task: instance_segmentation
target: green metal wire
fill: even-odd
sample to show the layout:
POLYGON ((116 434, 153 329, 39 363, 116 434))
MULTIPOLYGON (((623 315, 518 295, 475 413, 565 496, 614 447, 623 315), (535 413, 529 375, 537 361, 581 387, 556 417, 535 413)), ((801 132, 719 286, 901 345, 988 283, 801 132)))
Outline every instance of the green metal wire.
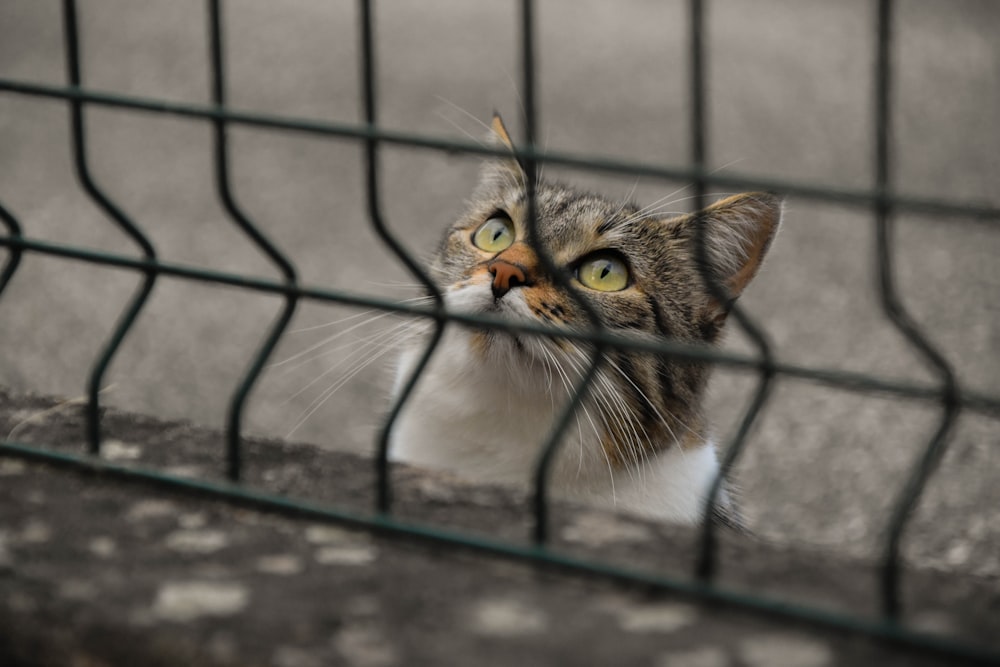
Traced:
MULTIPOLYGON (((391 430, 401 411, 442 338, 445 324, 443 297, 439 289, 424 270, 393 234, 385 223, 381 210, 378 183, 378 139, 373 135, 365 141, 365 156, 367 199, 369 218, 378 236, 420 282, 433 298, 435 309, 435 325, 424 351, 404 384, 385 418, 379 434, 377 453, 375 460, 377 485, 376 508, 379 513, 388 515, 391 511, 391 477, 389 463, 391 430)), ((369 127, 376 127, 376 97, 375 52, 372 4, 371 0, 360 0, 362 67, 362 93, 364 118, 369 127)))
MULTIPOLYGON (((175 102, 164 100, 0 78, 0 90, 27 96, 86 102, 111 107, 204 120, 225 119, 229 124, 302 133, 310 135, 364 140, 375 139, 384 144, 426 149, 452 154, 456 153, 509 158, 510 151, 481 145, 474 142, 392 130, 363 124, 339 123, 242 111, 236 109, 175 102)), ((800 199, 826 202, 870 209, 880 197, 878 193, 865 189, 848 189, 794 181, 716 173, 689 166, 667 166, 593 155, 583 155, 526 147, 516 150, 517 157, 542 163, 570 167, 582 170, 648 177, 669 182, 688 183, 698 181, 720 188, 780 192, 800 199)), ((931 216, 952 216, 972 219, 994 224, 1000 222, 1000 207, 987 203, 961 203, 944 199, 894 195, 894 210, 931 216)))
POLYGON ((929 364, 941 380, 941 397, 943 412, 939 423, 917 464, 913 468, 894 505, 884 548, 881 586, 883 611, 888 618, 895 619, 900 613, 899 585, 901 536, 926 483, 936 468, 945 451, 948 436, 957 418, 960 407, 957 379, 949 363, 922 333, 916 323, 904 308, 896 292, 891 250, 892 217, 890 146, 891 140, 892 0, 879 0, 877 8, 876 29, 877 54, 875 68, 875 156, 876 191, 884 195, 875 203, 876 249, 881 303, 885 314, 910 344, 929 364))
MULTIPOLYGON (((227 423, 227 474, 231 480, 237 481, 241 473, 241 427, 242 415, 247 399, 263 368, 293 316, 298 298, 294 292, 287 292, 285 304, 257 352, 252 359, 249 367, 230 400, 227 423)), ((229 150, 225 118, 217 118, 213 121, 215 140, 215 159, 217 191, 224 208, 235 223, 246 235, 279 269, 289 286, 295 286, 297 279, 296 272, 290 261, 250 220, 237 203, 232 191, 229 167, 229 150)), ((222 9, 220 0, 209 0, 208 4, 212 82, 212 100, 217 107, 224 108, 226 103, 225 84, 224 51, 222 29, 222 9)))
MULTIPOLYGON (((104 192, 93 179, 87 161, 85 125, 82 99, 72 99, 70 103, 70 114, 74 163, 77 175, 85 191, 116 225, 140 247, 146 260, 150 262, 143 281, 126 307, 91 372, 88 384, 87 428, 90 452, 95 454, 99 452, 101 443, 99 398, 104 376, 115 354, 138 317, 152 290, 156 279, 156 253, 150 241, 138 227, 104 192)), ((67 69, 70 86, 76 90, 81 86, 80 43, 77 19, 77 6, 75 0, 64 0, 63 8, 67 69)))
MULTIPOLYGON (((705 168, 708 142, 705 19, 707 0, 690 0, 692 151, 689 166, 669 167, 587 156, 541 152, 536 145, 537 110, 534 2, 522 0, 520 27, 526 142, 513 153, 526 169, 528 195, 528 227, 543 269, 578 301, 593 326, 572 331, 539 324, 515 323, 493 317, 446 312, 440 290, 385 224, 379 197, 379 149, 382 144, 509 158, 510 151, 472 143, 385 130, 377 122, 375 19, 372 0, 359 0, 361 49, 363 124, 347 124, 242 112, 226 105, 222 0, 207 0, 212 84, 211 107, 100 92, 82 87, 76 1, 63 0, 68 87, 0 79, 0 92, 63 100, 70 110, 74 162, 81 185, 98 207, 143 250, 139 258, 25 237, 14 215, 0 204, 0 219, 7 231, 0 239, 8 254, 0 276, 0 295, 17 271, 25 254, 47 255, 137 272, 145 277, 121 316, 90 374, 87 431, 89 450, 96 455, 100 448, 98 392, 108 365, 138 316, 159 276, 228 285, 284 297, 285 303, 230 401, 227 435, 227 476, 239 480, 242 460, 240 425, 245 402, 301 299, 375 308, 429 320, 434 325, 423 355, 385 419, 378 443, 376 508, 371 516, 271 495, 241 485, 200 482, 146 469, 121 467, 92 456, 64 454, 11 442, 0 442, 0 455, 13 456, 190 492, 284 514, 344 523, 533 562, 563 570, 627 581, 884 640, 961 659, 996 664, 1000 655, 988 650, 923 634, 898 624, 900 538, 927 481, 943 455, 948 437, 960 409, 1000 418, 1000 396, 961 390, 950 365, 900 304, 893 280, 891 231, 895 212, 953 216, 996 225, 1000 211, 995 205, 895 196, 890 187, 892 1, 880 0, 877 8, 875 82, 875 183, 872 190, 833 189, 820 185, 707 173, 705 168), (874 211, 880 298, 885 315, 934 369, 940 382, 932 385, 895 381, 863 374, 777 362, 762 328, 738 307, 729 312, 757 348, 754 355, 735 354, 669 341, 639 340, 602 329, 593 309, 556 270, 537 233, 535 174, 540 163, 694 183, 700 204, 710 186, 775 191, 803 198, 867 208, 874 211), (885 543, 881 583, 883 618, 873 619, 828 613, 822 609, 728 590, 713 581, 716 568, 715 525, 711 518, 725 476, 745 446, 746 436, 779 377, 813 382, 851 392, 882 393, 940 404, 943 416, 894 504, 885 543), (548 548, 548 478, 562 434, 581 405, 608 349, 633 350, 751 370, 759 375, 758 385, 722 461, 707 502, 694 578, 685 580, 566 557, 548 548), (534 529, 530 546, 494 541, 400 521, 391 516, 391 481, 388 460, 391 427, 451 322, 519 334, 562 338, 591 347, 592 359, 540 450, 534 477, 534 529), (357 140, 364 145, 369 220, 376 234, 432 295, 433 306, 415 306, 299 283, 294 266, 240 209, 230 187, 228 129, 233 124, 357 140), (246 236, 279 268, 283 281, 159 261, 148 238, 93 180, 87 162, 84 106, 92 104, 184 117, 213 125, 217 190, 224 209, 246 236)), ((696 247, 706 285, 724 302, 726 297, 707 271, 704 225, 698 224, 696 247)))
MULTIPOLYGON (((702 280, 715 300, 721 304, 729 304, 729 315, 744 332, 758 351, 760 377, 752 399, 743 415, 732 439, 723 450, 724 454, 717 473, 710 487, 702 515, 700 545, 695 564, 695 576, 705 582, 712 582, 717 567, 716 531, 720 524, 715 520, 717 504, 725 481, 746 444, 750 429, 769 399, 774 373, 774 361, 770 343, 760 326, 753 321, 731 297, 726 289, 713 275, 707 249, 707 223, 700 214, 695 214, 695 241, 696 259, 702 280)), ((691 157, 692 165, 703 171, 707 160, 707 121, 706 51, 704 43, 706 6, 709 0, 689 0, 690 74, 691 157)), ((700 178, 694 182, 696 211, 702 211, 707 205, 707 183, 700 178)))
MULTIPOLYGON (((12 277, 19 266, 23 252, 22 248, 16 247, 8 246, 8 255, 3 268, 0 272, 0 296, 4 292, 12 277)), ((7 229, 10 238, 17 238, 21 236, 21 228, 14 216, 4 207, 0 204, 0 219, 7 229)))
MULTIPOLYGON (((442 315, 427 308, 365 295, 300 284, 293 286, 264 278, 193 267, 163 260, 152 262, 118 254, 92 250, 21 236, 0 235, 0 246, 40 254, 76 260, 103 266, 144 271, 155 269, 159 274, 185 280, 232 286, 268 294, 295 294, 305 299, 381 310, 435 320, 442 315)), ((447 312, 446 319, 451 322, 510 333, 563 338, 573 341, 596 343, 611 348, 667 355, 683 359, 712 362, 720 366, 761 371, 760 359, 751 356, 671 341, 649 341, 606 331, 595 332, 562 329, 547 325, 516 322, 489 315, 474 315, 458 312, 447 312)), ((834 369, 816 368, 776 361, 773 366, 774 374, 856 393, 882 394, 901 398, 942 402, 941 387, 876 377, 869 374, 834 369)), ((1000 396, 964 389, 958 400, 964 410, 1000 419, 1000 396)))
MULTIPOLYGON (((544 545, 548 539, 548 482, 563 435, 585 399, 601 363, 604 347, 599 343, 594 343, 585 369, 572 389, 569 399, 556 418, 542 445, 534 470, 533 491, 534 524, 533 539, 538 546, 544 545)), ((557 268, 538 231, 536 186, 537 162, 533 157, 519 156, 525 178, 528 238, 537 255, 543 274, 556 285, 567 292, 588 319, 590 339, 602 330, 600 318, 589 302, 581 296, 562 271, 557 268)), ((537 71, 534 41, 534 3, 530 0, 522 0, 520 7, 521 16, 522 94, 524 103, 526 148, 534 149, 536 140, 537 111, 535 100, 537 71)))

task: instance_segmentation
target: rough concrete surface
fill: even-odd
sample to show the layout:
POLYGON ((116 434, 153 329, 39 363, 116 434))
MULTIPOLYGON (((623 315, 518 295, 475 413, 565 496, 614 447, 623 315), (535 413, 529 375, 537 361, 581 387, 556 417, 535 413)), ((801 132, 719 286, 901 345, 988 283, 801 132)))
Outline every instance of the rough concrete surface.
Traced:
MULTIPOLYGON (((44 465, 4 455, 0 459, 0 664, 11 667, 63 665, 347 665, 370 666, 468 664, 806 666, 963 664, 956 656, 871 639, 788 618, 582 573, 563 567, 546 567, 378 530, 281 514, 111 475, 44 465)), ((728 588, 868 620, 877 614, 875 569, 865 561, 771 544, 742 534, 720 534, 719 582, 728 588)), ((550 547, 557 556, 690 580, 696 532, 558 504, 552 516, 550 547)), ((253 439, 245 445, 245 483, 257 491, 325 505, 358 517, 371 516, 372 465, 365 458, 285 441, 253 439)), ((468 485, 454 479, 398 467, 393 471, 396 519, 526 547, 530 512, 524 498, 508 490, 468 485)), ((104 463, 126 469, 145 468, 188 479, 219 483, 224 469, 222 432, 110 410, 105 415, 104 463)), ((902 578, 905 627, 994 651, 999 647, 995 619, 1000 592, 995 580, 909 567, 902 578)), ((81 406, 0 391, 0 431, 20 426, 22 442, 61 443, 51 451, 80 454, 81 406)))
MULTIPOLYGON (((873 2, 812 0, 715 1, 708 4, 710 165, 731 173, 850 188, 868 188, 873 177, 872 120, 873 2)), ((735 470, 752 529, 770 539, 861 555, 878 553, 894 497, 940 417, 935 404, 862 395, 781 378, 735 470)), ((681 3, 548 1, 538 3, 540 137, 551 150, 683 165, 688 156, 686 14, 681 3)), ((893 187, 903 194, 1000 205, 1000 5, 992 1, 897 2, 895 41, 893 187)), ((768 264, 742 301, 785 361, 931 383, 934 377, 883 316, 875 288, 872 215, 865 210, 793 198, 768 264)), ((375 239, 366 214, 360 149, 351 142, 268 131, 232 130, 232 185, 242 208, 291 256, 306 283, 401 299, 412 295, 413 280, 375 239)), ((517 3, 381 2, 376 6, 380 120, 389 128, 454 137, 481 136, 480 122, 496 107, 519 126, 517 3)), ((149 235, 164 260, 266 276, 278 275, 226 217, 214 189, 210 128, 205 122, 89 107, 86 120, 89 163, 99 184, 149 235)), ((222 426, 231 392, 280 306, 278 298, 164 278, 111 367, 104 398, 109 406, 222 426)), ((389 317, 359 326, 355 309, 303 304, 274 360, 252 397, 246 420, 251 432, 301 439, 328 448, 368 452, 384 410, 390 354, 379 335, 389 317), (294 357, 335 333, 341 337, 300 359, 294 357)), ((238 109, 347 122, 360 119, 356 2, 241 0, 225 4, 229 98, 238 109)), ((908 214, 896 217, 894 256, 901 299, 971 390, 1000 395, 1000 227, 994 222, 908 214)), ((0 385, 69 397, 82 395, 91 364, 138 280, 127 272, 30 254, 0 300, 0 385)), ((84 83, 101 91, 205 104, 209 96, 205 10, 198 0, 80 2, 84 83)), ((65 103, 4 93, 0 95, 0 199, 33 237, 136 255, 137 251, 84 194, 74 176, 65 103)), ((911 563, 993 577, 1000 575, 1000 432, 996 418, 964 413, 904 542, 911 563)), ((474 183, 476 159, 387 146, 383 151, 381 196, 386 220, 408 247, 421 254, 432 248, 474 183)), ((0 77, 52 84, 65 82, 60 6, 56 0, 6 0, 0 4, 0 77)), ((754 384, 752 377, 720 370, 712 385, 711 412, 722 441, 731 433, 754 384)), ((685 185, 551 170, 567 180, 649 204, 685 185)), ((752 349, 735 330, 726 347, 752 349)), ((683 211, 685 190, 666 200, 683 211)))

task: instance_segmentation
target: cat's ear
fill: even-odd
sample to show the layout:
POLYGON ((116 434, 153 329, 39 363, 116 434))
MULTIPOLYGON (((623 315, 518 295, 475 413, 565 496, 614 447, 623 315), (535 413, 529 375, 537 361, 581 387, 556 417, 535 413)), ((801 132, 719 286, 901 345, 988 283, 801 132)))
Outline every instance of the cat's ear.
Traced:
POLYGON ((697 227, 701 225, 710 275, 727 293, 727 302, 720 305, 720 315, 723 319, 732 301, 739 297, 758 271, 780 225, 783 201, 782 197, 773 193, 745 193, 726 198, 696 214, 685 219, 682 224, 688 227, 688 237, 696 244, 698 235, 697 227))
POLYGON ((491 143, 505 146, 513 151, 514 147, 508 131, 499 113, 494 111, 490 127, 491 131, 491 143))
POLYGON ((491 157, 487 159, 482 171, 481 180, 487 183, 497 182, 509 185, 512 179, 518 186, 523 187, 526 179, 525 172, 520 163, 513 154, 514 146, 509 133, 498 112, 494 112, 487 138, 488 144, 495 148, 505 148, 512 153, 509 157, 491 157))

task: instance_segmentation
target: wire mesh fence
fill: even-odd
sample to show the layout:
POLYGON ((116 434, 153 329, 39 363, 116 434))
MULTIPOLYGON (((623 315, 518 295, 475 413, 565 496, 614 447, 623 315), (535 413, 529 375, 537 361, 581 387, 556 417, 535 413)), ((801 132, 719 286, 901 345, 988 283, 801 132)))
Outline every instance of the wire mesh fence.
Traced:
POLYGON ((898 294, 893 258, 894 216, 905 211, 996 223, 1000 208, 960 201, 893 194, 893 1, 879 0, 871 18, 874 59, 871 108, 873 184, 867 189, 831 188, 814 184, 732 176, 710 172, 706 165, 710 132, 707 117, 708 74, 704 0, 688 3, 690 157, 684 166, 667 166, 541 150, 537 142, 536 6, 529 0, 519 3, 520 90, 524 101, 525 138, 515 152, 527 170, 529 212, 534 208, 534 171, 543 164, 693 183, 698 204, 704 203, 712 186, 774 191, 804 199, 836 203, 871 211, 875 234, 879 300, 885 316, 934 371, 935 383, 915 383, 863 373, 781 362, 761 325, 739 306, 732 310, 733 320, 753 344, 752 355, 717 351, 670 341, 639 341, 601 328, 595 317, 589 330, 567 330, 447 311, 438 287, 386 223, 382 205, 380 153, 384 146, 403 146, 430 151, 503 157, 507 152, 469 142, 388 130, 379 125, 376 22, 371 1, 359 2, 362 123, 348 124, 241 111, 227 104, 225 26, 221 0, 206 1, 210 50, 211 105, 200 105, 104 92, 87 87, 82 64, 77 2, 62 1, 66 86, 0 78, 0 93, 63 101, 69 111, 74 168, 85 193, 137 250, 137 254, 110 253, 34 238, 15 212, 0 205, 6 259, 0 274, 0 295, 33 254, 62 258, 133 272, 143 277, 90 370, 87 409, 88 455, 74 456, 12 441, 0 442, 0 454, 100 470, 296 514, 366 526, 549 564, 589 574, 615 577, 942 651, 947 654, 989 660, 999 657, 982 649, 927 635, 900 625, 900 547, 913 510, 944 452, 960 411, 1000 417, 1000 396, 962 388, 952 367, 903 306, 898 294), (726 452, 704 516, 712 514, 722 479, 742 454, 751 428, 770 400, 775 379, 788 377, 865 394, 882 394, 919 402, 940 414, 895 499, 882 548, 881 618, 872 619, 833 614, 818 607, 742 594, 716 584, 716 522, 703 521, 699 555, 688 580, 572 559, 550 549, 547 479, 562 433, 580 404, 606 350, 638 350, 679 359, 693 359, 756 373, 757 385, 726 452), (594 352, 569 404, 539 447, 539 461, 534 478, 533 535, 529 545, 503 543, 410 523, 394 518, 388 432, 450 324, 471 325, 512 333, 559 337, 593 344, 594 352), (372 513, 362 515, 267 494, 239 484, 245 460, 241 434, 247 400, 302 301, 366 307, 435 323, 422 357, 380 427, 375 461, 378 488, 372 513), (234 484, 216 484, 177 477, 157 470, 121 467, 102 459, 101 391, 108 368, 159 281, 173 279, 223 285, 282 297, 283 304, 229 400, 225 473, 234 484), (235 126, 354 140, 363 147, 368 223, 381 241, 433 298, 430 306, 418 306, 300 282, 295 265, 241 207, 233 191, 229 136, 235 126), (191 266, 160 259, 145 229, 102 189, 91 168, 85 112, 93 106, 184 118, 208 124, 212 128, 216 190, 229 219, 277 268, 280 280, 191 266))

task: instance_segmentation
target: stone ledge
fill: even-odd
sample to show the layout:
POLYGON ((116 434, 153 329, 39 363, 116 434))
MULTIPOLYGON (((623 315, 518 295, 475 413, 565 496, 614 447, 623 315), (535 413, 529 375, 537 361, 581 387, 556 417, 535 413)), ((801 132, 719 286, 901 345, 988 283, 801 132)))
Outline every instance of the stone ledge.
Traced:
MULTIPOLYGON (((943 658, 724 605, 509 560, 432 543, 283 516, 148 485, 0 456, 0 665, 276 665, 281 666, 454 664, 474 657, 476 664, 721 665, 957 664, 943 658)), ((732 587, 848 613, 874 614, 877 591, 873 568, 865 563, 727 534, 721 540, 721 582, 732 587)), ((571 556, 685 577, 693 564, 694 532, 559 504, 553 514, 554 548, 571 556)), ((523 544, 530 533, 530 515, 525 497, 509 490, 473 486, 439 475, 398 467, 394 472, 397 512, 402 519, 523 544)), ((371 460, 284 441, 248 440, 245 480, 251 487, 366 513, 373 504, 371 460)), ((195 478, 221 480, 224 440, 220 432, 108 410, 104 417, 106 459, 195 478)), ((996 622, 1000 608, 998 582, 939 572, 912 571, 906 574, 907 622, 997 649, 996 622)), ((0 432, 12 441, 80 453, 83 418, 78 405, 55 409, 52 398, 11 395, 0 390, 0 432)))

